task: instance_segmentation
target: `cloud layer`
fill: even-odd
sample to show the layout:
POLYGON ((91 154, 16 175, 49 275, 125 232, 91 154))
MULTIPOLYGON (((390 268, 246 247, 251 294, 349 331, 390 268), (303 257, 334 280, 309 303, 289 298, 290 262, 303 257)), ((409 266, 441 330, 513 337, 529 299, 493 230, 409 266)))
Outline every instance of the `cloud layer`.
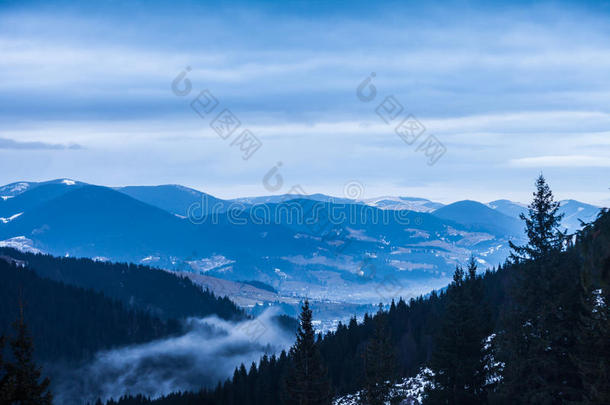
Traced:
POLYGON ((57 372, 65 374, 53 379, 60 382, 54 389, 54 396, 58 402, 66 405, 92 403, 100 398, 104 401, 111 398, 117 399, 123 395, 140 393, 147 396, 156 397, 178 391, 196 391, 202 388, 214 388, 218 382, 231 377, 235 368, 244 363, 248 369, 252 362, 257 362, 263 354, 271 355, 289 347, 292 343, 293 335, 278 327, 273 317, 275 312, 268 310, 257 318, 237 323, 227 322, 214 317, 189 320, 186 333, 180 336, 128 347, 98 353, 93 361, 73 371, 68 371, 60 366, 57 372))
POLYGON ((418 195, 448 202, 464 198, 490 200, 502 197, 526 200, 534 177, 543 169, 558 194, 600 204, 610 198, 602 181, 610 172, 604 161, 609 154, 610 57, 608 9, 601 5, 585 5, 575 2, 507 5, 459 2, 442 6, 382 3, 373 10, 363 2, 353 2, 348 9, 337 5, 203 5, 198 2, 151 2, 146 5, 61 4, 52 8, 38 2, 8 3, 0 9, 0 122, 5 137, 24 147, 0 148, 1 169, 0 183, 65 176, 108 185, 182 183, 225 197, 266 194, 260 179, 279 161, 287 185, 300 184, 308 190, 339 195, 345 183, 356 178, 366 185, 367 197, 382 194, 418 195), (231 139, 223 140, 209 127, 215 114, 227 107, 264 145, 246 162, 231 139), (443 157, 431 168, 419 142, 409 146, 395 132, 396 124, 411 113, 447 148, 443 157), (220 102, 217 110, 204 120, 191 109, 191 100, 205 88, 220 102), (390 95, 400 104, 401 114, 389 125, 377 113, 379 104, 390 95), (175 96, 170 83, 187 67, 192 90, 187 96, 175 96), (355 90, 372 73, 377 96, 372 102, 361 102, 355 90), (77 153, 52 146, 73 144, 87 149, 77 153), (51 145, 46 150, 24 146, 51 145))

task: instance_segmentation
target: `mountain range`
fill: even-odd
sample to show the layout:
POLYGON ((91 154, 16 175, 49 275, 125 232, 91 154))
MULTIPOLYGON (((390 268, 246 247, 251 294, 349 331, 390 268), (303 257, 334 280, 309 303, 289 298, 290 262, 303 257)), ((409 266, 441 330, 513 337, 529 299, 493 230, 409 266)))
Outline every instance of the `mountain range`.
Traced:
MULTIPOLYGON (((527 210, 526 205, 506 200, 498 200, 486 204, 474 201, 460 201, 446 205, 421 198, 393 197, 359 200, 332 197, 321 194, 270 196, 224 200, 181 185, 139 186, 114 188, 92 185, 68 179, 59 179, 46 182, 17 182, 0 187, 0 245, 64 256, 90 257, 96 260, 134 262, 192 275, 201 275, 233 281, 252 280, 266 283, 276 289, 280 295, 359 303, 385 301, 392 297, 416 295, 447 284, 455 264, 464 263, 472 253, 484 269, 503 262, 508 254, 508 240, 523 241, 523 225, 518 216, 527 210)), ((587 222, 593 220, 599 211, 598 207, 572 200, 561 201, 561 212, 565 214, 563 225, 571 232, 579 228, 580 220, 587 222)))

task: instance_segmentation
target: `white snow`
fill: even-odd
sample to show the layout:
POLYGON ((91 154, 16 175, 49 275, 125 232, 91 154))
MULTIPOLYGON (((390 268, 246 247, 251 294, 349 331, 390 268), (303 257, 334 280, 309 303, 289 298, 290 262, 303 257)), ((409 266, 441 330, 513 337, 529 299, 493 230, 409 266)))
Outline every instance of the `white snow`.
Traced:
POLYGON ((198 272, 202 274, 212 270, 219 269, 225 266, 235 263, 235 261, 227 258, 221 255, 215 255, 208 258, 203 258, 198 260, 188 261, 187 262, 193 271, 198 272))
POLYGON ((67 179, 63 179, 65 180, 62 180, 62 183, 69 186, 75 185, 77 183, 73 180, 67 179))
POLYGON ((11 217, 6 218, 2 217, 0 217, 0 222, 1 222, 5 224, 17 218, 23 214, 23 212, 16 214, 11 216, 11 217))
MULTIPOLYGON (((434 374, 429 368, 423 368, 416 376, 403 379, 403 381, 395 385, 392 390, 391 396, 402 399, 401 400, 400 404, 417 405, 421 404, 423 401, 425 388, 431 384, 431 378, 434 374)), ((333 405, 358 405, 361 392, 357 393, 348 395, 338 398, 333 401, 333 405)), ((385 403, 389 405, 390 401, 385 403)))
POLYGON ((355 200, 370 206, 376 207, 380 209, 401 210, 406 210, 418 212, 431 212, 436 209, 428 204, 435 204, 431 201, 423 199, 406 199, 394 196, 383 196, 374 198, 355 200))
POLYGON ((7 247, 16 249, 23 252, 35 253, 35 254, 39 253, 43 253, 42 251, 33 247, 33 240, 29 239, 24 236, 18 236, 6 240, 0 241, 0 247, 7 247))
POLYGON ((31 186, 27 183, 23 182, 12 185, 10 188, 7 188, 3 191, 7 191, 11 193, 16 194, 21 193, 28 189, 31 186))
POLYGON ((288 275, 280 270, 279 268, 274 268, 274 272, 279 276, 284 279, 288 278, 288 275))

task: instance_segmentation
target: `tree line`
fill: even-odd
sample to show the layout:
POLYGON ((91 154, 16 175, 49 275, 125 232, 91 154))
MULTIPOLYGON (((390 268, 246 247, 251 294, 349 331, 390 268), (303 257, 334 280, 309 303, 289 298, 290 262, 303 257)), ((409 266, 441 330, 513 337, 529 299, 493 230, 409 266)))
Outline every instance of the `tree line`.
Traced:
MULTIPOLYGON (((522 246, 511 245, 513 253, 507 263, 495 270, 479 274, 474 257, 463 267, 457 266, 451 283, 445 291, 406 301, 393 302, 387 312, 382 309, 358 323, 355 318, 324 336, 315 334, 309 302, 304 302, 294 345, 276 356, 263 356, 259 362, 237 367, 231 379, 197 392, 179 392, 155 399, 135 395, 108 401, 108 405, 151 404, 212 404, 235 405, 273 404, 326 405, 339 395, 358 392, 357 399, 361 404, 377 405, 404 400, 393 387, 402 377, 415 375, 423 366, 431 369, 423 399, 425 404, 610 404, 610 337, 608 300, 610 276, 610 212, 603 210, 598 219, 574 235, 567 235, 559 229, 558 204, 542 175, 537 181, 533 199, 527 215, 523 215, 529 243, 522 246)), ((0 361, 0 397, 3 403, 28 404, 50 404, 49 383, 34 362, 32 341, 21 306, 10 343, 11 352, 7 361, 0 361)), ((22 277, 32 276, 31 272, 0 261, 1 265, 22 277)))
POLYGON ((559 206, 544 178, 540 175, 527 215, 522 215, 529 242, 522 246, 511 245, 513 254, 504 265, 480 275, 474 257, 463 267, 457 266, 451 283, 445 291, 406 301, 393 302, 388 311, 380 311, 359 323, 354 319, 324 336, 316 336, 311 325, 311 313, 307 302, 303 305, 296 342, 290 350, 277 356, 263 357, 259 363, 237 368, 232 378, 211 389, 173 394, 152 400, 141 396, 120 398, 107 404, 277 404, 329 404, 336 396, 357 392, 360 403, 373 405, 400 401, 392 387, 401 377, 414 375, 424 366, 432 370, 424 396, 424 404, 610 404, 610 335, 608 305, 610 262, 610 213, 604 209, 594 223, 585 225, 576 235, 566 235, 560 228, 559 206))
POLYGON ((245 313, 226 297, 218 297, 214 293, 195 284, 189 279, 163 270, 136 264, 105 262, 82 258, 56 257, 49 255, 27 253, 8 248, 0 248, 0 255, 6 255, 18 260, 27 262, 29 268, 41 277, 99 292, 110 298, 120 301, 126 306, 146 311, 165 319, 181 319, 193 316, 201 317, 216 315, 223 319, 231 320, 244 319, 245 313))

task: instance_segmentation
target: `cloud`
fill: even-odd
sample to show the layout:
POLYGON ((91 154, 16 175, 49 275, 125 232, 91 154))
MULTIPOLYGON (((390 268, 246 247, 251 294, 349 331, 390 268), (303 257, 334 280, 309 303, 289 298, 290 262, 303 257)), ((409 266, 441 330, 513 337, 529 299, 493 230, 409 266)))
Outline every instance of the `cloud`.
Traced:
POLYGON ((251 362, 257 362, 263 354, 272 354, 288 348, 292 343, 294 335, 279 327, 275 319, 277 309, 269 309, 256 318, 236 323, 225 321, 215 317, 189 319, 186 324, 186 331, 183 335, 108 351, 99 352, 90 363, 78 368, 57 366, 54 371, 60 375, 52 380, 59 381, 53 389, 56 403, 71 405, 95 402, 98 397, 104 400, 130 394, 141 394, 154 397, 185 390, 197 391, 203 387, 212 388, 220 381, 232 376, 234 369, 243 363, 249 369, 251 362))
POLYGON ((558 168, 597 167, 610 167, 610 158, 605 157, 582 155, 564 155, 562 156, 544 156, 513 159, 510 160, 510 165, 514 167, 529 168, 543 168, 554 167, 558 168))
POLYGON ((6 138, 0 138, 0 149, 30 150, 58 150, 69 149, 73 150, 82 149, 82 146, 77 144, 71 144, 67 145, 59 144, 55 144, 43 142, 26 142, 16 141, 12 139, 6 138))
POLYGON ((603 159, 531 160, 537 156, 603 156, 610 149, 610 85, 606 74, 610 67, 609 24, 606 12, 575 3, 478 7, 381 4, 373 10, 363 2, 347 8, 335 4, 303 10, 299 7, 243 4, 229 6, 188 2, 169 6, 155 2, 144 8, 136 3, 119 7, 87 3, 67 8, 17 6, 0 10, 0 121, 5 138, 45 142, 58 149, 74 140, 87 146, 87 150, 59 159, 33 150, 27 165, 23 165, 25 151, 17 154, 0 149, 5 170, 0 170, 0 183, 47 176, 76 177, 97 184, 183 183, 227 197, 266 194, 260 178, 280 160, 287 188, 298 183, 310 190, 340 195, 345 182, 355 177, 380 194, 403 194, 421 190, 421 197, 441 197, 445 200, 505 198, 531 184, 516 178, 513 167, 529 167, 533 177, 542 164, 552 164, 563 189, 596 196, 608 169, 603 159), (245 164, 229 141, 224 143, 188 105, 202 89, 209 89, 219 101, 218 109, 229 108, 265 145, 245 164), (374 113, 378 103, 393 94, 405 108, 403 114, 414 114, 449 150, 434 168, 426 165, 425 155, 405 143, 374 113), (364 104, 355 97, 356 87, 374 71, 378 99, 364 104), (192 94, 178 98, 170 91, 171 81, 188 65, 192 94))

